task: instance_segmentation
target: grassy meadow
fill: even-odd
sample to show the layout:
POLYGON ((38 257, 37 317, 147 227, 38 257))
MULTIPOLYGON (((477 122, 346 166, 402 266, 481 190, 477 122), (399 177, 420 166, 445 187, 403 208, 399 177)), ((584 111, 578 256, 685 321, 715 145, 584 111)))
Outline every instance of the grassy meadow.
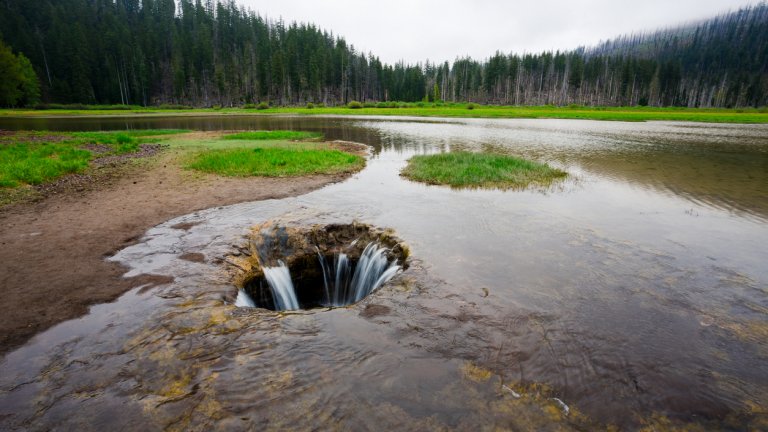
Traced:
POLYGON ((227 176, 296 176, 314 174, 331 174, 351 172, 361 169, 366 164, 363 157, 331 148, 329 144, 321 142, 322 134, 293 131, 254 131, 229 134, 187 134, 187 130, 138 130, 103 132, 21 132, 0 134, 0 204, 4 205, 23 198, 33 191, 32 187, 52 182, 68 174, 82 173, 89 174, 95 170, 93 159, 111 156, 128 155, 139 151, 144 143, 162 143, 174 152, 173 162, 184 169, 227 176))
POLYGON ((336 150, 324 148, 292 148, 285 146, 263 147, 216 150, 205 151, 195 155, 184 167, 209 173, 235 177, 258 176, 278 177, 287 176, 296 176, 314 174, 330 174, 354 171, 363 167, 366 161, 363 157, 336 150))
POLYGON ((41 116, 79 116, 108 115, 115 116, 138 115, 268 115, 272 114, 315 115, 411 116, 416 117, 473 118, 536 118, 623 121, 683 121, 713 123, 768 123, 768 108, 724 109, 690 108, 668 107, 664 108, 648 107, 600 107, 570 106, 565 107, 545 106, 501 106, 455 103, 391 103, 372 103, 360 104, 361 108, 311 106, 294 107, 250 108, 211 108, 197 109, 166 107, 159 108, 131 106, 106 107, 102 106, 69 108, 61 106, 56 109, 43 110, 25 109, 10 109, 0 110, 0 116, 30 117, 41 116))
POLYGON ((249 140, 253 141, 286 140, 294 141, 303 140, 318 139, 322 138, 322 134, 313 132, 297 131, 250 131, 224 135, 222 139, 231 140, 249 140))
POLYGON ((82 172, 88 168, 90 161, 98 155, 99 157, 124 154, 138 151, 142 143, 157 142, 156 138, 147 137, 180 133, 185 131, 171 130, 143 130, 141 131, 51 133, 45 132, 23 132, 12 135, 5 135, 0 138, 0 188, 13 188, 23 185, 37 185, 54 180, 63 175, 82 172), (98 146, 98 154, 88 149, 89 144, 98 146))

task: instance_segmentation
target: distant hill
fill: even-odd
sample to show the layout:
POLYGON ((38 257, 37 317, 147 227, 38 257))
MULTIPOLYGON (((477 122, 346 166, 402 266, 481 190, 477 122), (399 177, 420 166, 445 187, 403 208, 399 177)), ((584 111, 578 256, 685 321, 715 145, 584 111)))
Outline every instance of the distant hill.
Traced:
POLYGON ((441 64, 383 64, 375 55, 358 52, 342 38, 314 26, 267 20, 229 0, 0 0, 0 38, 16 52, 29 58, 40 81, 43 100, 50 102, 154 105, 168 103, 199 106, 236 105, 266 101, 280 105, 308 103, 342 104, 351 100, 366 101, 397 100, 401 101, 440 100, 523 105, 632 105, 718 107, 764 106, 768 104, 768 8, 764 3, 701 22, 645 34, 621 37, 594 47, 562 52, 519 55, 498 53, 482 61, 465 58, 441 64))
POLYGON ((768 88, 768 7, 764 2, 757 6, 743 9, 700 22, 650 33, 622 37, 585 51, 588 56, 619 56, 654 62, 661 68, 660 73, 667 72, 675 83, 660 96, 665 104, 696 106, 751 106, 765 105, 768 88))

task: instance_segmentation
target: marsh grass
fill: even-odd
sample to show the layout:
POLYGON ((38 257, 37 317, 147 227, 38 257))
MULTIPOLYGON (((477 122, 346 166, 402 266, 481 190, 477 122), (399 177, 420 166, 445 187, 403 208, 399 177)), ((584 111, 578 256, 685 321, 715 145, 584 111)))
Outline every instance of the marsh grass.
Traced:
POLYGON ((485 153, 457 152, 429 155, 418 155, 413 157, 408 161, 408 165, 402 170, 401 175, 412 180, 430 184, 443 185, 448 185, 455 188, 479 188, 522 189, 532 184, 541 185, 549 185, 554 181, 568 176, 565 172, 540 163, 505 155, 485 153))
POLYGON ((89 168, 89 163, 94 157, 94 153, 82 147, 91 144, 103 145, 109 150, 99 156, 123 154, 137 151, 142 143, 159 141, 154 136, 177 134, 186 131, 178 130, 143 130, 139 131, 52 133, 43 132, 20 133, 0 141, 0 188, 15 188, 25 184, 36 185, 52 181, 64 175, 81 172, 89 168))
MULTIPOLYGON (((260 104, 256 109, 224 108, 217 110, 208 108, 189 110, 170 107, 141 107, 124 112, 133 114, 176 115, 223 114, 227 115, 284 114, 311 115, 383 115, 431 117, 480 118, 539 118, 626 121, 684 121, 714 123, 768 123, 768 111, 765 107, 736 109, 664 107, 614 107, 570 105, 562 107, 548 106, 498 106, 473 104, 474 109, 468 109, 469 103, 436 103, 432 106, 421 107, 414 103, 392 102, 380 102, 373 106, 369 105, 359 109, 350 110, 347 106, 327 107, 317 104, 311 109, 304 107, 271 107, 267 104, 260 104)), ((17 109, 0 109, 0 116, 17 116, 24 117, 68 115, 114 115, 114 111, 89 107, 89 109, 74 109, 70 108, 44 111, 17 109)))
POLYGON ((37 185, 57 178, 65 174, 80 172, 88 167, 92 153, 86 150, 79 149, 70 144, 52 143, 31 144, 27 143, 17 143, 8 145, 0 145, 0 187, 15 187, 25 184, 37 185))
POLYGON ((279 130, 273 131, 253 131, 230 134, 223 136, 223 139, 230 140, 305 140, 322 138, 322 134, 314 132, 279 130))
POLYGON ((280 146, 267 146, 263 147, 225 149, 204 151, 193 156, 187 164, 186 168, 214 174, 237 177, 256 176, 276 177, 283 176, 296 176, 312 174, 332 174, 356 171, 362 168, 365 163, 364 158, 337 150, 325 148, 309 148, 305 147, 295 148, 280 146))
POLYGON ((113 154, 123 154, 138 151, 141 144, 158 141, 157 137, 167 135, 174 135, 182 133, 189 132, 188 130, 170 129, 163 129, 159 130, 150 129, 146 130, 114 131, 80 132, 75 132, 68 134, 73 138, 66 141, 73 144, 78 143, 82 145, 91 144, 98 144, 110 146, 113 150, 113 154))

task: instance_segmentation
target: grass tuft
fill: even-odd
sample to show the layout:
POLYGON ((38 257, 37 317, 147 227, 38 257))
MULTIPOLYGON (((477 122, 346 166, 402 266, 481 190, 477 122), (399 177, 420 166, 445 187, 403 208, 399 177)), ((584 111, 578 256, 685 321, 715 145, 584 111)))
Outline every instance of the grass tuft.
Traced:
POLYGON ((322 138, 322 134, 314 132, 294 131, 277 130, 273 131, 254 131, 231 134, 223 136, 223 139, 232 140, 300 140, 317 139, 322 138))
POLYGON ((144 143, 157 141, 157 139, 144 137, 175 134, 186 132, 182 130, 141 130, 139 131, 51 133, 47 132, 22 132, 6 138, 0 143, 0 188, 15 188, 24 184, 37 185, 54 180, 66 174, 79 173, 87 169, 95 154, 82 147, 92 143, 107 146, 107 151, 99 156, 130 153, 139 150, 139 146, 144 143))
POLYGON ((68 134, 75 139, 66 141, 69 143, 76 144, 100 144, 107 145, 113 148, 113 154, 119 154, 131 153, 138 151, 141 144, 156 141, 158 139, 149 139, 148 137, 167 135, 173 135, 188 132, 188 130, 167 129, 159 130, 153 130, 108 131, 86 132, 76 132, 68 134))
POLYGON ((7 145, 0 145, 0 188, 13 188, 25 184, 37 185, 57 178, 65 174, 81 172, 86 169, 92 156, 91 152, 76 148, 71 145, 56 143, 44 143, 33 145, 26 143, 19 143, 7 145))
POLYGON ((256 147, 206 151, 195 155, 186 167, 200 171, 228 176, 265 176, 269 177, 286 176, 297 176, 311 174, 330 174, 357 171, 365 165, 365 158, 336 150, 274 147, 256 147))
POLYGON ((455 152, 430 155, 419 155, 411 158, 401 175, 412 180, 430 184, 447 185, 457 188, 486 188, 515 189, 524 188, 532 184, 543 185, 549 185, 555 180, 565 177, 566 173, 547 165, 511 156, 485 153, 455 152))

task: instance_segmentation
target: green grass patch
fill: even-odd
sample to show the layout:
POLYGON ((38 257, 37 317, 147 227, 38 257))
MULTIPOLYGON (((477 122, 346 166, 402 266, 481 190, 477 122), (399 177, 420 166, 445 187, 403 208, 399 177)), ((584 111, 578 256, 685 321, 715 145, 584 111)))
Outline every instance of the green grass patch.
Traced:
POLYGON ((159 138, 147 138, 163 135, 170 135, 185 132, 181 130, 142 130, 140 131, 126 131, 54 133, 42 131, 32 132, 20 132, 10 136, 5 136, 0 142, 0 189, 16 188, 22 185, 37 185, 55 180, 63 175, 82 172, 89 167, 89 162, 96 156, 86 148, 90 144, 105 146, 107 150, 101 152, 98 156, 105 156, 129 153, 137 151, 142 143, 157 142, 159 138))
POLYGON ((27 143, 17 143, 13 144, 0 146, 0 187, 11 188, 26 184, 37 185, 57 178, 65 174, 81 172, 86 169, 92 156, 91 152, 76 148, 70 144, 50 143, 31 144, 27 143))
POLYGON ((244 132, 226 135, 222 138, 229 140, 305 140, 322 138, 322 134, 313 132, 296 131, 276 130, 274 131, 254 131, 244 132))
POLYGON ((228 176, 266 176, 270 177, 285 176, 297 176, 311 174, 329 174, 355 171, 363 167, 365 163, 365 158, 336 150, 317 148, 295 148, 275 146, 268 147, 242 148, 206 151, 194 155, 186 167, 195 170, 228 176))
POLYGON ((532 184, 548 186, 555 180, 566 177, 566 173, 547 165, 511 156, 485 153, 457 152, 439 154, 414 156, 408 161, 408 165, 402 170, 401 175, 412 180, 430 184, 447 185, 457 188, 488 188, 511 189, 524 188, 532 184))
POLYGON ((94 140, 109 139, 117 135, 123 135, 133 137, 147 137, 154 136, 173 135, 190 132, 189 130, 177 129, 148 129, 144 130, 136 130, 114 131, 101 131, 79 132, 72 132, 68 134, 74 137, 90 139, 94 140))
MULTIPOLYGON (((722 109, 718 108, 644 107, 593 107, 574 105, 561 107, 549 106, 498 106, 458 103, 436 103, 431 106, 418 106, 420 104, 396 102, 380 102, 375 105, 365 104, 361 109, 350 109, 346 106, 332 107, 323 107, 315 104, 314 108, 300 107, 270 107, 266 104, 260 108, 184 109, 170 106, 162 107, 134 107, 130 110, 121 111, 121 115, 190 116, 203 114, 214 115, 262 115, 285 114, 308 115, 356 115, 472 118, 538 118, 631 121, 683 121, 713 123, 768 123, 768 111, 765 107, 757 108, 722 109)), ((59 109, 55 110, 5 109, 0 110, 0 116, 25 117, 76 115, 86 116, 115 115, 115 112, 97 107, 87 107, 90 109, 59 109)))
POLYGON ((161 130, 153 130, 108 131, 86 132, 76 132, 68 134, 74 139, 68 141, 71 143, 78 143, 82 145, 89 144, 96 144, 107 145, 113 148, 113 154, 123 154, 138 151, 141 144, 152 142, 157 142, 158 138, 146 138, 168 135, 173 135, 188 132, 188 130, 167 129, 161 130))

